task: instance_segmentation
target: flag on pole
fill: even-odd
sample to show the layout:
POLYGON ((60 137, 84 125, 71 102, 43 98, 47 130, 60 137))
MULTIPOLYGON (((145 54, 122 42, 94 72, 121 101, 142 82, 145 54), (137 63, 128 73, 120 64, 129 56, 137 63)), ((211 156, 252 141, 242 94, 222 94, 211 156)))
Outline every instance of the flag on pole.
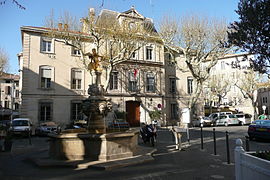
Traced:
POLYGON ((134 78, 136 78, 138 71, 138 69, 134 69, 134 78))

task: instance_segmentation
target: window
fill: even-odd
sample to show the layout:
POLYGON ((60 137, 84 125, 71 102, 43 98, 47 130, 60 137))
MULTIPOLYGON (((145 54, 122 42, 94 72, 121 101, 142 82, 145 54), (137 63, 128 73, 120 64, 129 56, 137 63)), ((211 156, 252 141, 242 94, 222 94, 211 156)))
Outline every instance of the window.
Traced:
POLYGON ((6 95, 11 95, 11 87, 10 86, 6 86, 6 91, 5 89, 6 95))
POLYGON ((71 105, 71 115, 72 121, 81 120, 83 120, 84 116, 82 112, 82 103, 80 102, 72 102, 71 105))
POLYGON ((131 56, 132 59, 135 59, 136 57, 136 52, 133 52, 131 56))
POLYGON ((9 108, 9 101, 4 101, 4 108, 9 108))
POLYGON ((39 121, 52 121, 52 102, 40 102, 39 105, 39 121))
POLYGON ((151 73, 147 73, 146 76, 146 91, 149 92, 155 92, 155 78, 153 74, 151 73))
POLYGON ((15 110, 18 110, 19 108, 19 103, 15 103, 15 110))
POLYGON ((152 60, 152 51, 153 51, 152 47, 146 47, 146 60, 152 60))
POLYGON ((223 60, 221 63, 221 69, 224 70, 225 68, 225 62, 223 60))
POLYGON ((18 98, 19 98, 19 90, 16 90, 15 93, 15 97, 18 98))
POLYGON ((41 67, 40 74, 41 72, 41 88, 51 88, 52 71, 52 69, 50 67, 44 66, 45 67, 41 67))
POLYGON ((76 89, 80 90, 82 88, 81 84, 82 86, 82 71, 78 69, 72 69, 72 74, 71 72, 72 76, 72 82, 71 89, 76 89))
POLYGON ((178 109, 177 104, 173 103, 172 105, 171 103, 171 119, 178 119, 178 109))
POLYGON ((118 72, 112 72, 110 76, 110 90, 118 89, 118 72))
POLYGON ((138 90, 137 87, 137 74, 134 73, 136 72, 132 73, 134 72, 129 72, 129 74, 128 79, 129 77, 128 82, 129 80, 128 85, 128 90, 132 92, 136 92, 138 90))
POLYGON ((72 47, 74 48, 70 48, 72 49, 72 55, 79 56, 81 55, 80 50, 76 48, 72 47))
POLYGON ((187 80, 187 90, 188 94, 192 94, 193 92, 193 79, 189 77, 187 80))
POLYGON ((170 85, 169 83, 170 90, 169 88, 170 93, 176 93, 176 78, 169 78, 169 81, 170 85))
POLYGON ((52 52, 52 40, 48 39, 42 38, 41 43, 41 52, 46 52, 47 53, 52 52))

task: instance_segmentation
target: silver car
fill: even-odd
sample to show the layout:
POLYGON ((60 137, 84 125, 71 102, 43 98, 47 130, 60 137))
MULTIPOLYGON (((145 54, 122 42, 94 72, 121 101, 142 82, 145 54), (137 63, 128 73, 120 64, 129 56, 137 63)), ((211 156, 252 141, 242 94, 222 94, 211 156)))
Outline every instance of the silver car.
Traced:
POLYGON ((194 122, 193 120, 193 125, 196 126, 202 127, 207 126, 212 126, 213 125, 212 120, 208 117, 199 116, 194 122))
POLYGON ((214 123, 214 125, 219 126, 217 125, 222 125, 226 126, 231 125, 237 125, 241 124, 238 122, 240 122, 237 117, 233 114, 227 114, 225 115, 220 115, 214 123))
POLYGON ((239 121, 240 125, 250 124, 251 122, 252 116, 249 114, 235 114, 238 119, 240 122, 239 121))

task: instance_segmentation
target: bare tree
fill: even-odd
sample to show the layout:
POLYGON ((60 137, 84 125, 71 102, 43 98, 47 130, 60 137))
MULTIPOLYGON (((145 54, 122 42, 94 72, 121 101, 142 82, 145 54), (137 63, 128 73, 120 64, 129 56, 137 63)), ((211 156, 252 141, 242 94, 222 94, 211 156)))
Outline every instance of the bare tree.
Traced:
POLYGON ((212 102, 214 102, 214 101, 218 103, 218 105, 220 105, 223 98, 226 97, 227 93, 230 91, 232 84, 235 84, 228 78, 224 77, 221 75, 214 75, 216 76, 211 76, 207 82, 206 81, 206 85, 207 91, 204 93, 208 95, 206 97, 210 105, 210 112, 212 107, 212 102))
POLYGON ((184 71, 189 70, 193 77, 195 83, 193 92, 190 96, 189 101, 189 108, 191 109, 191 113, 197 102, 202 92, 204 86, 210 75, 210 71, 212 67, 216 65, 218 59, 224 57, 231 49, 226 45, 227 39, 227 25, 224 21, 211 18, 193 15, 183 17, 180 21, 174 20, 176 19, 165 18, 160 28, 161 32, 160 33, 164 41, 166 46, 172 46, 170 45, 178 46, 179 50, 182 52, 185 59, 186 68, 184 67, 178 68, 184 71))
MULTIPOLYGON (((70 18, 67 18, 69 24, 57 24, 59 25, 58 29, 52 28, 48 35, 52 37, 56 38, 56 40, 72 47, 80 51, 81 53, 81 59, 85 68, 90 71, 89 72, 97 70, 96 65, 98 65, 100 69, 102 68, 107 70, 108 77, 104 85, 106 90, 108 89, 110 79, 110 75, 115 66, 125 63, 128 60, 130 60, 134 53, 144 46, 149 42, 157 41, 162 42, 155 30, 153 25, 151 22, 139 21, 124 21, 120 22, 116 20, 109 17, 104 18, 100 17, 96 17, 93 9, 90 9, 89 12, 88 17, 81 19, 82 24, 80 32, 76 31, 71 31, 69 28, 70 24, 74 24, 73 23, 70 18), (93 62, 92 58, 94 54, 99 56, 99 62, 93 62), (92 46, 92 50, 95 49, 95 53, 88 48, 92 46)), ((54 24, 53 22, 48 24, 54 24)))
POLYGON ((254 118, 257 118, 258 115, 257 110, 258 101, 257 100, 257 91, 260 86, 259 87, 260 78, 261 78, 257 73, 252 70, 248 70, 250 71, 246 71, 244 75, 240 77, 238 81, 235 84, 240 90, 244 98, 247 98, 251 100, 254 113, 254 118))
MULTIPOLYGON (((11 0, 11 2, 21 9, 24 10, 26 9, 25 6, 24 6, 16 0, 11 0)), ((0 5, 2 5, 6 4, 7 0, 1 0, 0 3, 0 5)))
POLYGON ((2 48, 0 48, 0 75, 1 77, 3 73, 7 71, 9 59, 7 52, 2 48))

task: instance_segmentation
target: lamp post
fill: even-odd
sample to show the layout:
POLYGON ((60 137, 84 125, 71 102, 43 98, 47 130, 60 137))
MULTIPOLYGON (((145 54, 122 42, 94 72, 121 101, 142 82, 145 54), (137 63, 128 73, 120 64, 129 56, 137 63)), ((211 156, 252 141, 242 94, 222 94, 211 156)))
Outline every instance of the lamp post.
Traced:
POLYGON ((263 114, 265 114, 266 106, 264 105, 262 106, 263 112, 263 114))

